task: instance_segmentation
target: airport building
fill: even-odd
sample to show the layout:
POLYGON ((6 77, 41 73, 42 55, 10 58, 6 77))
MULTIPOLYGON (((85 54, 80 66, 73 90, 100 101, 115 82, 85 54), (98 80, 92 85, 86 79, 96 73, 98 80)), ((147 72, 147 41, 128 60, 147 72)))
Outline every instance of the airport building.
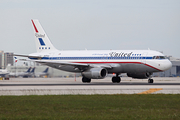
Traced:
POLYGON ((12 67, 13 63, 13 53, 7 53, 9 52, 5 53, 4 51, 0 51, 0 69, 5 69, 9 63, 12 67))
MULTIPOLYGON (((27 64, 23 64, 22 66, 7 66, 8 71, 12 73, 17 73, 17 74, 19 73, 26 72, 30 67, 33 68, 35 67, 35 73, 43 72, 48 66, 42 65, 37 66, 31 65, 33 66, 27 66, 27 64)), ((76 74, 76 76, 80 76, 80 74, 77 74, 63 71, 53 68, 49 67, 48 74, 49 74, 48 77, 74 77, 76 74)))
POLYGON ((12 67, 14 63, 14 60, 13 53, 4 53, 4 64, 5 68, 9 63, 12 67))
POLYGON ((4 69, 4 51, 0 51, 0 69, 4 69))

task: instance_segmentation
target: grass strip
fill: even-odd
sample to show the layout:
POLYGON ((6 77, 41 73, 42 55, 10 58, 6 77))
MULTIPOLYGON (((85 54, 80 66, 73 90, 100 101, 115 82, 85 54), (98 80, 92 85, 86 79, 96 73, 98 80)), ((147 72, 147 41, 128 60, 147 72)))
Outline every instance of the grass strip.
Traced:
POLYGON ((126 119, 146 119, 150 120, 159 119, 167 120, 171 119, 176 120, 180 120, 180 94, 171 94, 167 95, 163 94, 138 95, 137 95, 132 95, 56 95, 34 96, 0 96, 0 119, 74 119, 84 119, 82 120, 91 119, 103 120, 126 119))

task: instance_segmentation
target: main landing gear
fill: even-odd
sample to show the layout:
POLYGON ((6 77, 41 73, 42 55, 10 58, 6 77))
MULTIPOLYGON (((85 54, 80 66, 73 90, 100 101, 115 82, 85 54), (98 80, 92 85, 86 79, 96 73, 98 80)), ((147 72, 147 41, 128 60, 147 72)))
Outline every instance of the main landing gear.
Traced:
POLYGON ((91 79, 84 77, 82 79, 83 84, 84 83, 90 83, 91 81, 91 79))
POLYGON ((153 83, 153 79, 150 79, 149 77, 148 82, 149 83, 153 83))
POLYGON ((120 83, 121 79, 118 75, 117 73, 116 76, 112 77, 112 82, 115 83, 120 83))

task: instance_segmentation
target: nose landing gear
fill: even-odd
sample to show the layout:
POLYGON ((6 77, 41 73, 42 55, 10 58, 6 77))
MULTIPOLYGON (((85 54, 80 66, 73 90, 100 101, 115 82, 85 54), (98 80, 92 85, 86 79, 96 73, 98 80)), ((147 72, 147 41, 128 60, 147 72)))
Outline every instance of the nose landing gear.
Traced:
POLYGON ((148 83, 153 83, 154 82, 153 79, 148 79, 148 83))

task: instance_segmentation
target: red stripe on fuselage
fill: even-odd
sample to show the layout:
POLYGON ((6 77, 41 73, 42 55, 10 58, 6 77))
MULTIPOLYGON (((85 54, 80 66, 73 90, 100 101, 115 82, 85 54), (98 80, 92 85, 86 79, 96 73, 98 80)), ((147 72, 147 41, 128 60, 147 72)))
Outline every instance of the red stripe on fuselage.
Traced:
POLYGON ((36 32, 37 34, 38 32, 38 31, 33 21, 34 20, 31 20, 33 24, 34 28, 36 32))
MULTIPOLYGON (((118 64, 129 63, 138 64, 142 64, 144 63, 138 62, 73 62, 76 63, 80 63, 93 64, 106 64, 110 63, 108 64, 113 63, 120 63, 118 64)), ((144 64, 145 65, 154 69, 158 70, 159 71, 163 71, 159 69, 147 64, 144 64)))
POLYGON ((150 67, 159 71, 163 71, 159 69, 147 64, 143 64, 150 67))

